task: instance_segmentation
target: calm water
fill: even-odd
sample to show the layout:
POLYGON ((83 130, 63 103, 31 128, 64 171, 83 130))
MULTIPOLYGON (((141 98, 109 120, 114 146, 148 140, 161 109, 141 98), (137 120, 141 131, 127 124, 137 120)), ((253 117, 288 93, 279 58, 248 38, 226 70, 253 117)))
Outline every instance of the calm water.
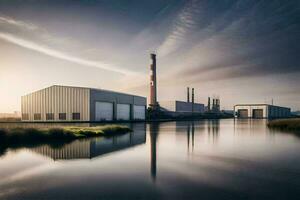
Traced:
POLYGON ((76 141, 60 147, 51 147, 46 145, 33 148, 14 151, 8 150, 0 156, 0 199, 219 199, 299 199, 300 193, 300 139, 292 134, 270 131, 266 126, 266 120, 239 120, 227 119, 225 120, 211 120, 192 122, 171 122, 151 124, 135 124, 129 125, 134 129, 133 133, 111 138, 101 138, 76 141))

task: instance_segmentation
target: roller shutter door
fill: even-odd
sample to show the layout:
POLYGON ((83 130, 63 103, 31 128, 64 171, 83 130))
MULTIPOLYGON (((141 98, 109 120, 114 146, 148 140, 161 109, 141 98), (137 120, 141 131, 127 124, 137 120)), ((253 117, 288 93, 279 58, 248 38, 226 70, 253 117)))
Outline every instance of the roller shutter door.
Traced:
POLYGON ((133 108, 134 114, 134 119, 140 120, 144 120, 145 118, 145 106, 140 106, 134 105, 134 110, 133 108))
POLYGON ((263 109, 253 109, 253 114, 252 118, 263 118, 263 109))
POLYGON ((117 104, 117 120, 130 120, 130 105, 128 104, 117 104))
POLYGON ((239 109, 238 112, 238 117, 241 118, 248 118, 248 110, 246 109, 239 109))
POLYGON ((113 120, 113 103, 105 102, 96 102, 96 112, 95 110, 96 116, 96 121, 105 121, 103 120, 109 121, 113 120))

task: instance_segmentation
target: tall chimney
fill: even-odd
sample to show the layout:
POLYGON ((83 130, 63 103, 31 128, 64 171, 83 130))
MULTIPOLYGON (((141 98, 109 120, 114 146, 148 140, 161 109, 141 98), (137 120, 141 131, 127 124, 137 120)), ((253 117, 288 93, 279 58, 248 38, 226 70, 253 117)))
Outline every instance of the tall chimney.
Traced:
POLYGON ((215 112, 216 106, 216 102, 215 98, 213 98, 213 102, 212 107, 213 112, 215 112))
POLYGON ((190 100, 190 90, 188 86, 187 88, 187 101, 189 104, 190 100))
POLYGON ((192 88, 192 112, 194 112, 194 88, 192 88))
POLYGON ((152 62, 150 66, 150 106, 152 107, 156 107, 157 105, 157 94, 156 71, 156 54, 151 54, 151 60, 152 62))
POLYGON ((211 108, 211 106, 210 97, 208 97, 208 105, 207 108, 209 112, 211 108))

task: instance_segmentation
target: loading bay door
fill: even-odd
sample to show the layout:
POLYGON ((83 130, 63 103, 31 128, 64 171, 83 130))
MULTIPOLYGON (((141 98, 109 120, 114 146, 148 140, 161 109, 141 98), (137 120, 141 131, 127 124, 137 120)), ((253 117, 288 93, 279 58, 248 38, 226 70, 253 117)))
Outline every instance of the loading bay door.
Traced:
POLYGON ((248 109, 239 109, 238 112, 238 117, 241 118, 248 118, 248 109))
POLYGON ((133 114, 134 118, 135 119, 140 120, 144 120, 145 118, 145 106, 140 106, 134 105, 133 109, 134 115, 133 114))
POLYGON ((105 102, 96 102, 96 110, 95 108, 96 114, 96 121, 109 121, 113 120, 113 103, 105 102))
POLYGON ((253 109, 252 118, 263 118, 263 109, 253 109))
POLYGON ((130 105, 128 104, 117 104, 117 120, 130 120, 130 105))

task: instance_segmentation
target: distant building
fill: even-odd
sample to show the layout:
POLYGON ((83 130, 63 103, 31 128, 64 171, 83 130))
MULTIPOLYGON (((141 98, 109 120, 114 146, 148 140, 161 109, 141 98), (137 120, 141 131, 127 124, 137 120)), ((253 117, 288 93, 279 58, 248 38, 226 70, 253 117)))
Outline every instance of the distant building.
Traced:
POLYGON ((204 104, 197 103, 196 104, 194 100, 195 92, 194 88, 192 88, 192 95, 190 100, 190 89, 191 88, 187 87, 187 101, 177 101, 179 100, 171 101, 160 101, 159 104, 160 106, 160 110, 172 116, 189 116, 194 113, 204 113, 205 109, 205 108, 204 104))
POLYGON ((290 108, 277 106, 265 104, 240 104, 234 106, 234 114, 236 118, 281 118, 290 117, 291 113, 291 109, 290 108))
POLYGON ((291 113, 294 115, 299 116, 300 116, 300 111, 295 111, 291 113))
POLYGON ((22 121, 96 121, 129 120, 144 120, 146 112, 146 98, 144 97, 127 94, 105 90, 99 89, 79 87, 63 86, 56 85, 22 96, 21 105, 22 121))
POLYGON ((208 97, 208 103, 206 108, 205 111, 211 113, 219 113, 220 111, 220 99, 218 98, 214 98, 208 97), (212 103, 211 101, 212 98, 212 103))
POLYGON ((174 100, 176 101, 161 101, 159 102, 161 110, 164 111, 174 112, 189 113, 193 112, 196 113, 203 113, 205 108, 204 109, 204 104, 188 102, 180 101, 174 100))
POLYGON ((21 117, 21 113, 19 111, 15 111, 12 113, 0 113, 0 118, 20 118, 21 117))

